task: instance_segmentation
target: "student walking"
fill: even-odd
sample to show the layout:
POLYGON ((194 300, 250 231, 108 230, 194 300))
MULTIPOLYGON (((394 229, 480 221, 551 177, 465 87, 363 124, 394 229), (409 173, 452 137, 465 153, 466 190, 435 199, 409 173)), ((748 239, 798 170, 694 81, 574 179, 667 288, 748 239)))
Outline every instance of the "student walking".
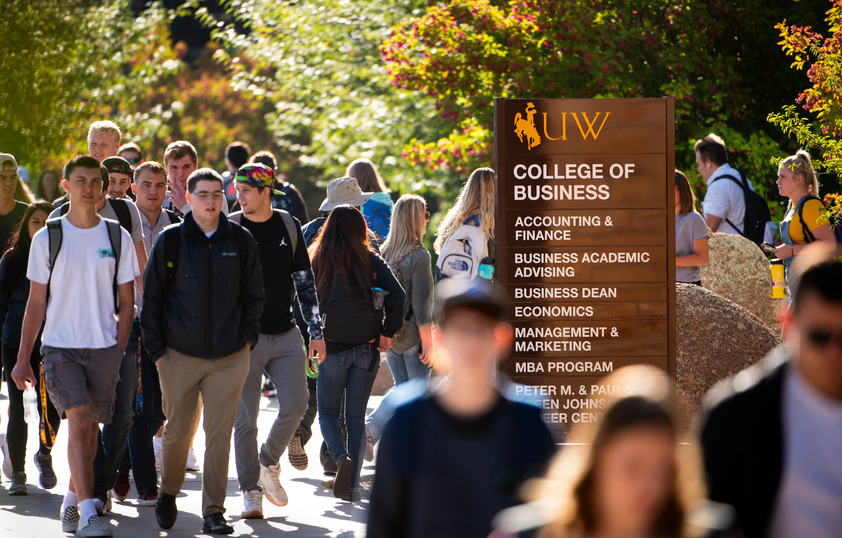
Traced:
POLYGON ((242 389, 249 367, 249 351, 257 343, 264 302, 263 280, 256 244, 250 233, 224 218, 220 210, 225 202, 221 176, 211 169, 203 168, 191 174, 187 182, 186 200, 192 208, 182 223, 164 230, 154 245, 144 278, 144 300, 141 318, 144 345, 158 369, 163 397, 163 408, 168 421, 163 435, 162 484, 156 507, 156 517, 161 528, 170 529, 177 519, 176 496, 183 486, 189 446, 200 413, 199 396, 204 404, 204 427, 206 442, 202 482, 203 531, 214 534, 229 534, 233 532, 223 516, 232 429, 242 389))
POLYGON ((493 251, 495 220, 494 206, 496 175, 491 168, 479 168, 474 170, 461 190, 455 203, 442 220, 436 234, 434 249, 439 256, 436 269, 436 280, 443 278, 456 276, 473 278, 477 276, 480 262, 493 251))
POLYGON ((517 504, 518 489, 527 479, 540 475, 555 451, 555 445, 537 407, 509 400, 504 396, 505 390, 492 380, 498 359, 503 358, 514 337, 513 328, 504 322, 505 306, 487 280, 459 278, 442 281, 436 290, 439 331, 436 349, 445 351, 452 365, 450 375, 431 396, 417 399, 400 407, 386 426, 379 449, 367 531, 369 538, 451 536, 482 538, 489 535, 493 516, 499 511, 517 504))
MULTIPOLYGON (((164 422, 160 384, 157 368, 149 356, 141 336, 138 342, 140 358, 138 385, 139 395, 135 397, 134 413, 128 439, 132 472, 138 494, 138 504, 142 506, 154 506, 158 497, 158 477, 156 469, 156 453, 154 445, 154 436, 164 422)), ((135 182, 133 186, 143 226, 144 242, 147 252, 151 252, 154 242, 165 227, 182 221, 173 211, 163 209, 162 205, 166 195, 167 177, 164 167, 155 161, 146 161, 138 166, 135 172, 135 182)), ((129 490, 128 473, 121 470, 114 488, 114 496, 126 496, 129 490), (122 491, 118 491, 118 484, 122 485, 122 491)), ((138 308, 142 311, 142 295, 137 298, 138 308)), ((189 452, 187 467, 191 467, 189 452)))
POLYGON ((786 215, 780 225, 782 243, 775 248, 775 256, 783 261, 786 269, 787 280, 789 289, 789 275, 793 260, 809 243, 820 242, 832 249, 836 247, 836 239, 830 224, 823 215, 827 210, 818 195, 818 182, 808 153, 802 149, 795 154, 786 158, 779 165, 777 183, 779 194, 789 199, 786 215))
MULTIPOLYGON (((386 357, 396 387, 410 380, 419 379, 425 381, 429 379, 433 357, 432 336, 433 281, 430 254, 422 245, 429 217, 424 199, 416 195, 402 195, 393 209, 391 232, 382 247, 382 254, 404 289, 406 299, 403 308, 403 323, 401 329, 396 333, 386 357)), ((366 419, 366 460, 370 461, 373 457, 373 446, 379 439, 383 428, 394 411, 390 406, 382 405, 366 419)))
POLYGON ((361 206, 361 211, 365 218, 368 228, 377 235, 379 244, 386 239, 390 232, 392 212, 394 204, 391 197, 390 192, 371 160, 364 158, 355 159, 347 168, 345 175, 356 179, 362 191, 372 193, 370 198, 361 206))
MULTIPOLYGON (((47 217, 54 207, 46 202, 38 202, 26 208, 19 232, 12 237, 10 249, 5 253, 0 261, 0 322, 2 326, 2 358, 5 371, 10 373, 16 364, 23 320, 30 287, 26 274, 32 238, 36 232, 45 226, 47 217)), ((9 495, 28 495, 24 466, 28 429, 25 421, 23 395, 10 375, 7 381, 9 392, 9 422, 7 428, 8 449, 13 473, 9 495)), ((59 428, 61 419, 46 392, 42 375, 37 376, 39 427, 46 430, 34 459, 40 474, 40 484, 45 489, 51 489, 56 486, 57 478, 53 470, 51 453, 52 443, 59 428)), ((40 333, 30 357, 30 363, 34 373, 41 372, 40 333)))
POLYGON ((360 500, 359 475, 362 463, 365 412, 380 360, 379 353, 389 350, 392 336, 401 328, 404 292, 385 262, 371 250, 364 218, 356 208, 343 205, 333 209, 310 250, 323 319, 327 355, 319 358, 320 368, 317 390, 321 430, 331 457, 338 466, 333 485, 334 496, 349 501, 360 500), (340 426, 340 416, 343 399, 345 404, 344 415, 347 428, 347 445, 340 426))
POLYGON ((682 172, 675 170, 675 215, 676 281, 693 284, 701 286, 701 266, 708 264, 708 240, 710 236, 703 217, 695 211, 695 196, 687 178, 682 172))
POLYGON ((229 219, 251 232, 256 241, 262 269, 265 294, 273 300, 266 301, 260 320, 260 334, 250 356, 250 364, 236 416, 234 434, 237 471, 244 504, 241 518, 263 518, 262 501, 263 494, 273 505, 284 506, 289 501, 280 481, 280 459, 293 436, 307 407, 308 397, 304 343, 292 314, 293 300, 296 296, 308 326, 310 339, 309 357, 324 356, 325 350, 313 275, 299 222, 286 212, 272 208, 274 196, 284 196, 282 192, 274 190, 275 178, 273 169, 261 164, 245 164, 235 174, 236 195, 243 212, 233 213, 229 219), (259 452, 257 446, 257 421, 260 405, 262 377, 265 371, 275 388, 279 412, 259 452))
POLYGON ((131 237, 118 223, 101 218, 97 213, 96 204, 107 189, 107 170, 91 156, 77 156, 66 165, 63 184, 70 196, 69 212, 63 217, 49 223, 33 237, 27 273, 31 288, 23 323, 17 362, 12 374, 18 389, 23 390, 27 382, 34 386, 36 381, 31 365, 31 355, 42 321, 46 315, 42 339, 43 363, 47 390, 57 410, 67 416, 69 436, 68 457, 71 476, 70 488, 61 507, 62 530, 81 536, 112 536, 111 527, 98 518, 92 497, 93 483, 93 463, 99 429, 97 423, 108 423, 113 415, 119 369, 132 325, 134 297, 133 283, 139 272, 131 237))

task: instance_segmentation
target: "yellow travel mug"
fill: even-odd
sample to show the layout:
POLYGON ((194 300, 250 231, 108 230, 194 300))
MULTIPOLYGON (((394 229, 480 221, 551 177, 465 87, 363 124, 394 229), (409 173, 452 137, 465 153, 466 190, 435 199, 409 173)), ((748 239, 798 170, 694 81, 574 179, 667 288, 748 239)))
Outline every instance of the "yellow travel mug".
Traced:
POLYGON ((786 296, 785 268, 782 260, 778 259, 772 259, 770 268, 771 274, 772 298, 778 299, 785 298, 786 296))

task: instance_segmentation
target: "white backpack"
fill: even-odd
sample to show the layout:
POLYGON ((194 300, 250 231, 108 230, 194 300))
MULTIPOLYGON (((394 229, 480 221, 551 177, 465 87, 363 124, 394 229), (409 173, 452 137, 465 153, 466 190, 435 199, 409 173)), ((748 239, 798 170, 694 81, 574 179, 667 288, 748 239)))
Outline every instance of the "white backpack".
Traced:
POLYGON ((487 238, 480 228, 478 218, 474 214, 461 224, 446 241, 439 255, 437 266, 437 280, 449 277, 466 277, 473 278, 477 276, 480 263, 482 259, 488 256, 488 249, 487 238))

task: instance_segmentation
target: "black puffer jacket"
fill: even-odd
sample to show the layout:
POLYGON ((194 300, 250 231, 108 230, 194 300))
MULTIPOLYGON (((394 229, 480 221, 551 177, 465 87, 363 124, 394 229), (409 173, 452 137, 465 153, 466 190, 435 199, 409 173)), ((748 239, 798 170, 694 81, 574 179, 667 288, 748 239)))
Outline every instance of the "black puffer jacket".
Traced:
POLYGON ((144 276, 144 301, 141 319, 143 343, 153 361, 164 355, 167 347, 191 356, 211 359, 226 356, 239 350, 248 343, 253 346, 257 340, 260 326, 259 322, 265 301, 262 274, 256 243, 248 231, 230 222, 222 215, 216 232, 208 239, 197 225, 192 214, 187 214, 183 223, 167 227, 156 240, 149 257, 144 276), (166 255, 167 236, 174 234, 180 240, 173 278, 169 278, 166 255))

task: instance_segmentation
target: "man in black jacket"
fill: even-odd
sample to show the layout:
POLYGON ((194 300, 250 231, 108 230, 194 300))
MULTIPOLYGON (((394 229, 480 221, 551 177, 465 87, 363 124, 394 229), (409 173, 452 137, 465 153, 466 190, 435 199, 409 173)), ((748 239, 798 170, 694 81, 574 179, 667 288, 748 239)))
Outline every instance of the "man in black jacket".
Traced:
POLYGON ((735 507, 738 523, 746 538, 804 536, 823 538, 838 537, 842 523, 842 354, 842 262, 838 259, 819 263, 805 270, 793 295, 793 304, 784 317, 783 336, 787 346, 776 349, 762 362, 715 387, 708 396, 707 410, 702 419, 701 438, 710 499, 735 507))
POLYGON ((175 499, 184 482, 185 467, 194 425, 199 418, 201 394, 204 405, 204 426, 206 441, 203 480, 203 532, 228 535, 234 531, 223 517, 232 429, 241 392, 249 367, 249 351, 257 341, 265 298, 262 274, 256 243, 249 232, 225 219, 220 212, 224 199, 222 180, 217 172, 207 168, 197 170, 188 178, 187 199, 193 209, 179 225, 167 228, 154 245, 144 278, 144 305, 141 322, 145 347, 158 369, 163 397, 163 410, 168 420, 163 439, 161 494, 156 505, 156 516, 160 526, 167 530, 174 525, 177 514, 175 499))

